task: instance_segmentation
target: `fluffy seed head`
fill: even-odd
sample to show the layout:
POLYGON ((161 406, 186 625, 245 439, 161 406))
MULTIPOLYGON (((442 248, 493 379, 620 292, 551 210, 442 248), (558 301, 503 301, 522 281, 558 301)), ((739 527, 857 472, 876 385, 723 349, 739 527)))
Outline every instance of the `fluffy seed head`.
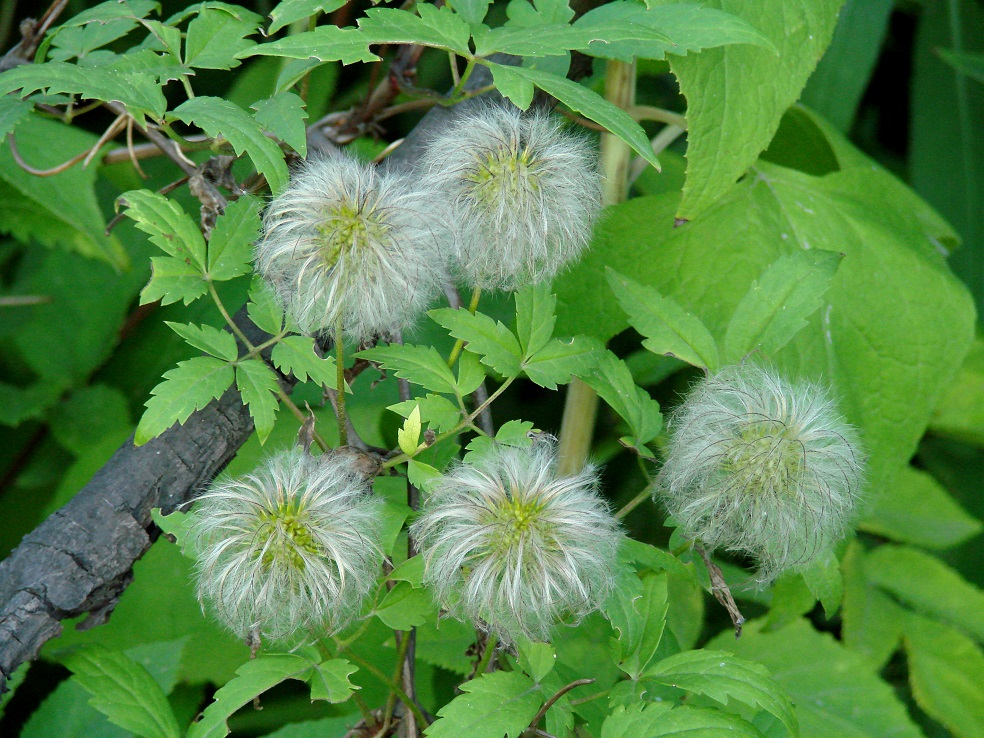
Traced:
POLYGON ((555 117, 543 112, 522 112, 511 106, 485 104, 460 114, 454 123, 432 140, 422 160, 426 185, 441 194, 451 209, 451 222, 456 225, 457 265, 462 277, 477 287, 514 289, 524 284, 552 278, 562 266, 576 258, 590 239, 593 223, 600 208, 600 180, 595 152, 585 138, 566 132, 555 117))
POLYGON ((421 516, 411 529, 425 557, 425 583, 431 586, 437 600, 457 619, 470 620, 509 644, 521 635, 540 641, 547 640, 554 625, 561 619, 577 620, 597 608, 611 590, 621 532, 597 491, 597 476, 591 467, 572 477, 557 477, 555 470, 556 451, 551 441, 541 441, 526 449, 498 446, 474 464, 461 464, 444 477, 428 497, 421 516))
POLYGON ((750 555, 759 563, 761 580, 768 581, 784 570, 809 564, 817 555, 848 532, 860 500, 864 460, 856 429, 841 418, 823 386, 807 382, 789 383, 773 371, 747 364, 729 367, 697 384, 672 418, 666 460, 655 489, 685 533, 712 548, 719 547, 750 555))
POLYGON ((272 641, 301 640, 307 634, 324 635, 341 629, 359 614, 364 599, 375 584, 382 557, 379 528, 381 501, 371 495, 368 482, 354 457, 330 453, 316 459, 297 449, 274 455, 252 474, 215 483, 198 501, 193 511, 192 535, 198 554, 198 595, 204 607, 208 607, 220 621, 242 638, 255 631, 272 641))
POLYGON ((304 332, 334 333, 340 317, 346 335, 357 342, 410 325, 438 293, 445 275, 446 230, 427 191, 413 186, 408 175, 381 171, 342 154, 310 159, 293 175, 290 187, 271 203, 264 216, 264 236, 257 244, 255 256, 256 269, 270 283, 288 314, 304 332))

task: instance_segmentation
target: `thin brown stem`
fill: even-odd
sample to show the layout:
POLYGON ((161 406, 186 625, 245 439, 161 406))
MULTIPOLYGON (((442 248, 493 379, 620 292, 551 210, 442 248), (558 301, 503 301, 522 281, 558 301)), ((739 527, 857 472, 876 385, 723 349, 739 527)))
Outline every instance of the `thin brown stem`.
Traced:
POLYGON ((723 576, 721 569, 712 561, 709 555, 702 546, 696 545, 694 547, 702 558, 709 572, 711 583, 711 592, 721 605, 725 607, 733 623, 736 639, 740 638, 745 620, 738 607, 723 576))
POLYGON ((560 688, 552 697, 547 700, 529 724, 529 729, 535 730, 538 723, 546 714, 549 709, 563 696, 578 687, 594 683, 597 680, 593 678, 586 678, 574 681, 560 688))
POLYGON ((19 167, 25 171, 35 176, 42 177, 50 177, 61 173, 69 169, 76 164, 85 159, 91 154, 92 149, 87 149, 63 163, 49 169, 38 169, 25 162, 21 156, 17 147, 14 132, 9 132, 8 137, 9 147, 12 157, 19 167))

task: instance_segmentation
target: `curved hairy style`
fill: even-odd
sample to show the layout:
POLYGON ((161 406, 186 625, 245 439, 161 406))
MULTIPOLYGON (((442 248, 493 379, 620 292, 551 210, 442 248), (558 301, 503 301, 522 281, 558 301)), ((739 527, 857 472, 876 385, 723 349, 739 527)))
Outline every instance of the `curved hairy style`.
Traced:
POLYGON ((746 364, 727 368, 699 382, 672 417, 666 463, 660 473, 656 491, 685 534, 712 546, 750 555, 759 563, 761 580, 769 581, 784 570, 807 565, 849 530, 861 499, 864 459, 856 429, 842 419, 823 386, 807 382, 789 383, 773 371, 746 364))
POLYGON ((563 129, 558 119, 545 112, 522 112, 511 106, 490 104, 470 109, 431 141, 420 165, 425 170, 425 183, 449 203, 456 236, 457 270, 473 287, 514 289, 530 282, 549 280, 567 263, 577 258, 590 239, 593 223, 600 209, 600 179, 596 154, 588 140, 563 129))
POLYGON ((537 442, 530 450, 498 446, 475 464, 461 464, 442 479, 425 502, 420 519, 411 527, 425 558, 425 583, 431 586, 437 600, 456 618, 471 621, 509 644, 521 635, 540 641, 547 640, 556 622, 563 620, 577 620, 599 607, 612 588, 620 530, 598 493, 596 473, 591 467, 572 477, 557 477, 555 470, 556 451, 552 442, 537 442))
POLYGON ((441 207, 425 190, 414 187, 408 175, 381 171, 342 154, 308 160, 293 176, 289 188, 271 203, 264 216, 264 236, 257 244, 255 254, 256 269, 270 283, 288 314, 304 332, 335 333, 340 318, 345 335, 358 342, 411 325, 440 290, 445 276, 449 236, 441 207))
POLYGON ((198 553, 198 594, 203 605, 236 634, 244 638, 254 632, 274 641, 295 641, 334 633, 347 625, 360 613, 364 599, 374 587, 382 559, 379 528, 381 500, 372 496, 369 483, 351 456, 327 454, 317 459, 298 449, 275 454, 252 474, 215 483, 195 504, 191 531, 198 553))

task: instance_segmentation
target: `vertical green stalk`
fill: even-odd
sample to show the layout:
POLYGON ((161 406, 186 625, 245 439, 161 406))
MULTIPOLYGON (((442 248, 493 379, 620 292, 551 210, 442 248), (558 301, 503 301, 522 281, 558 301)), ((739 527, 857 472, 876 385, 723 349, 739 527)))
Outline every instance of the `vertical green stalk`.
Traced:
MULTIPOLYGON (((455 344, 448 360, 449 367, 453 367, 459 357, 464 345, 464 340, 458 339, 455 344)), ((471 314, 475 314, 479 304, 482 291, 480 287, 475 287, 472 294, 468 310, 471 314)))
MULTIPOLYGON (((598 396, 591 387, 575 377, 568 387, 560 432, 558 470, 563 476, 578 472, 584 465, 590 451, 598 405, 598 396)), ((632 153, 629 145, 613 134, 603 133, 601 137, 602 205, 606 207, 625 201, 628 193, 628 177, 632 153)), ((630 109, 635 104, 636 64, 609 60, 607 66, 605 98, 622 109, 630 109)))
POLYGON ((340 312, 336 322, 336 327, 334 339, 336 348, 336 379, 337 401, 337 416, 339 435, 339 445, 345 447, 348 443, 346 406, 346 388, 344 359, 343 318, 340 312))

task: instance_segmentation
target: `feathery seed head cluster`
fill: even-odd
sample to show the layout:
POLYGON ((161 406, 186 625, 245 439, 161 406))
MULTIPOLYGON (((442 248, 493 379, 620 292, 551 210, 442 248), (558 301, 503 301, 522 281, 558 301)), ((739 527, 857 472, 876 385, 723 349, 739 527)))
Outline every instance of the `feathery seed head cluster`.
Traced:
POLYGON ((528 449, 498 446, 474 464, 461 464, 447 474, 434 488, 412 530, 425 557, 425 583, 431 587, 437 600, 456 618, 471 621, 509 644, 522 635, 534 640, 547 641, 554 625, 562 619, 579 619, 599 607, 611 590, 621 532, 597 490, 597 476, 591 467, 572 477, 558 477, 555 470, 556 450, 553 442, 540 440, 528 449))
POLYGON ((193 511, 192 534, 198 554, 198 594, 202 604, 235 633, 243 638, 255 631, 274 641, 299 640, 307 633, 328 634, 342 629, 360 613, 363 601, 374 586, 382 558, 380 543, 380 499, 372 496, 364 470, 352 456, 334 453, 315 459, 298 448, 271 456, 260 469, 246 476, 217 482, 199 499, 193 511))
POLYGON ((431 142, 423 158, 424 183, 449 203, 451 221, 456 228, 457 266, 461 276, 477 287, 514 289, 527 283, 552 278, 563 266, 577 257, 590 239, 593 223, 600 209, 600 183, 596 154, 585 138, 565 131, 557 119, 544 112, 530 111, 524 114, 514 107, 499 104, 476 106, 461 115, 431 142))
POLYGON ((409 326, 439 292, 445 275, 446 226, 433 221, 442 219, 428 190, 415 187, 407 174, 383 172, 340 153, 330 157, 309 159, 294 175, 290 187, 270 204, 264 216, 264 236, 257 244, 255 256, 256 269, 270 283, 288 314, 304 332, 334 333, 340 317, 344 333, 356 342, 409 326))
POLYGON ((824 388, 809 382, 789 383, 773 371, 747 364, 729 367, 699 382, 672 417, 667 458, 655 489, 685 533, 712 548, 718 547, 751 555, 759 564, 762 581, 769 581, 784 570, 804 566, 848 531, 860 501, 864 461, 857 431, 840 416, 824 388))

